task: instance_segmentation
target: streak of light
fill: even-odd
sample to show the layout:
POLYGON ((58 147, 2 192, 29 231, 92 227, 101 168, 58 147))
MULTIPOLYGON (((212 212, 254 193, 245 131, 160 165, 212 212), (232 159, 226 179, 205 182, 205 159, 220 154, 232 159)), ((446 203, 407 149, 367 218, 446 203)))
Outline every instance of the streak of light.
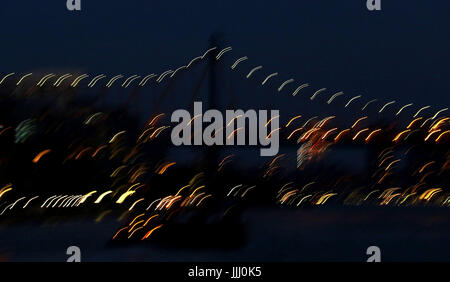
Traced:
POLYGON ((241 194, 241 198, 242 198, 246 195, 248 191, 256 187, 256 185, 255 185, 253 186, 252 186, 246 189, 242 195, 241 194))
POLYGON ((125 88, 128 88, 133 81, 135 81, 135 80, 140 78, 140 76, 136 76, 134 77, 128 81, 129 82, 125 84, 125 88))
POLYGON ((139 220, 141 221, 137 221, 134 225, 132 225, 128 231, 128 233, 132 232, 134 228, 135 227, 139 224, 144 222, 144 220, 139 220))
POLYGON ((280 203, 283 204, 293 195, 298 192, 298 189, 294 189, 294 190, 288 192, 281 198, 280 203))
POLYGON ((381 131, 381 129, 377 129, 375 130, 374 130, 370 133, 368 135, 365 139, 366 142, 369 142, 371 137, 376 133, 381 131))
POLYGON ((363 129, 357 132, 353 138, 352 139, 353 141, 356 140, 356 139, 361 133, 369 130, 369 128, 364 128, 366 129, 363 129))
POLYGON ((197 208, 203 200, 207 198, 212 196, 212 194, 208 194, 210 195, 207 195, 201 198, 197 204, 196 203, 197 208))
POLYGON ((232 70, 234 70, 240 62, 242 62, 248 59, 248 57, 246 56, 244 56, 240 58, 235 61, 231 67, 232 70))
POLYGON ((89 75, 85 74, 83 74, 81 75, 74 79, 74 80, 71 85, 72 87, 76 87, 80 81, 84 79, 85 78, 89 77, 89 75))
POLYGON ((162 126, 158 128, 149 136, 150 139, 157 138, 161 132, 168 128, 170 128, 170 126, 162 126))
POLYGON ((413 124, 417 121, 423 119, 423 117, 419 117, 417 118, 416 118, 410 122, 410 124, 405 128, 410 129, 413 124))
POLYGON ((314 132, 319 130, 319 128, 311 128, 311 129, 304 133, 300 139, 303 141, 309 138, 310 135, 314 132))
POLYGON ((107 148, 107 145, 101 145, 103 146, 99 146, 91 156, 93 158, 98 154, 100 150, 107 148))
POLYGON ((120 85, 123 87, 125 87, 131 79, 133 79, 140 76, 137 75, 133 75, 129 77, 120 85))
POLYGON ((362 111, 364 111, 368 105, 377 101, 377 99, 372 99, 374 100, 371 100, 364 105, 361 110, 362 111))
POLYGON ((109 190, 111 191, 107 191, 103 193, 98 197, 94 203, 97 204, 99 204, 103 199, 106 195, 113 193, 113 191, 109 190))
POLYGON ((408 140, 409 136, 412 135, 412 134, 420 131, 421 130, 417 129, 412 131, 406 136, 405 140, 404 138, 405 141, 408 140))
POLYGON ((281 128, 277 128, 273 130, 266 136, 266 140, 267 139, 271 138, 272 134, 277 131, 281 130, 281 128))
POLYGON ((380 113, 388 106, 395 103, 397 101, 393 100, 395 101, 388 102, 383 106, 380 108, 379 113, 380 113))
POLYGON ((385 171, 388 171, 392 166, 394 164, 401 161, 401 159, 396 159, 398 160, 395 160, 390 163, 389 164, 385 169, 385 171))
POLYGON ((422 173, 423 172, 425 168, 434 163, 435 163, 435 161, 431 161, 429 162, 422 166, 422 167, 419 171, 419 173, 422 173))
POLYGON ((425 141, 427 141, 433 134, 441 131, 441 129, 436 129, 438 130, 434 130, 429 133, 424 140, 425 141))
POLYGON ((48 198, 47 197, 47 201, 46 199, 43 204, 41 206, 42 209, 48 201, 55 198, 56 196, 57 198, 57 195, 53 195, 55 196, 52 196, 48 198))
POLYGON ((265 78, 261 84, 262 85, 264 85, 270 78, 278 75, 278 72, 276 72, 271 74, 270 74, 265 78))
POLYGON ((318 125, 317 127, 321 128, 322 127, 326 124, 325 123, 329 121, 330 120, 335 118, 335 116, 331 116, 324 118, 318 125))
POLYGON ((432 120, 432 117, 431 117, 427 119, 421 124, 420 128, 421 126, 421 128, 424 127, 427 122, 432 120))
POLYGON ((8 77, 9 77, 15 74, 13 71, 12 73, 10 73, 4 76, 0 82, 1 85, 8 77))
POLYGON ((337 130, 337 128, 333 128, 331 129, 326 132, 325 133, 322 137, 321 139, 323 140, 332 132, 336 130, 337 130))
POLYGON ((170 70, 168 70, 164 72, 157 78, 159 79, 155 80, 159 83, 163 82, 162 81, 165 77, 166 76, 174 71, 170 70))
POLYGON ((292 131, 287 138, 288 139, 290 139, 294 133, 297 133, 295 132, 299 131, 303 129, 303 127, 299 127, 301 128, 298 128, 292 131))
POLYGON ((236 133, 237 133, 238 130, 242 130, 243 128, 244 127, 240 127, 236 129, 231 132, 227 138, 227 139, 231 139, 232 136, 236 133))
POLYGON ((5 188, 7 189, 2 190, 4 189, 0 190, 0 197, 1 199, 3 195, 12 190, 12 188, 5 188))
POLYGON ((149 79, 150 79, 157 76, 157 75, 153 73, 151 74, 150 74, 144 77, 138 85, 143 86, 141 87, 145 86, 145 85, 149 79))
POLYGON ((395 142, 399 140, 399 138, 407 132, 412 131, 409 129, 405 129, 407 130, 404 130, 397 134, 396 137, 391 141, 395 142))
POLYGON ((195 115, 187 124, 188 127, 196 118, 198 118, 202 116, 202 114, 197 114, 199 115, 195 115))
POLYGON ((101 79, 105 78, 106 76, 103 74, 101 74, 96 76, 90 81, 92 82, 88 83, 88 87, 92 88, 96 83, 98 81, 101 79))
POLYGON ((317 116, 313 116, 315 117, 312 117, 305 122, 303 126, 303 127, 307 127, 305 126, 311 121, 319 117, 317 116))
POLYGON ((297 203, 297 206, 299 206, 303 201, 304 200, 307 198, 312 197, 312 194, 305 196, 297 203))
POLYGON ((40 86, 39 83, 37 85, 41 87, 44 85, 47 80, 56 76, 55 74, 50 74, 46 76, 45 76, 41 79, 40 86))
POLYGON ((164 225, 162 224, 159 225, 149 231, 141 240, 145 240, 146 239, 156 230, 162 227, 164 225))
POLYGON ((124 193, 118 198, 119 199, 115 202, 118 204, 122 204, 128 196, 129 196, 135 193, 135 191, 128 191, 124 193))
POLYGON ((321 205, 325 204, 326 201, 331 197, 337 195, 337 193, 330 193, 326 194, 320 197, 320 198, 316 203, 316 205, 321 205))
POLYGON ((423 200, 430 201, 433 196, 438 193, 442 191, 442 189, 440 188, 432 188, 427 190, 423 193, 421 195, 419 198, 421 200, 423 200))
POLYGON ((334 139, 335 142, 337 142, 343 134, 351 130, 349 129, 345 129, 343 130, 338 134, 337 135, 334 139))
POLYGON ((294 117, 290 119, 290 120, 286 125, 285 127, 287 127, 295 120, 302 117, 301 115, 298 115, 294 117))
POLYGON ((9 126, 0 131, 0 135, 2 135, 6 130, 13 129, 11 128, 13 127, 9 126))
POLYGON ((87 199, 88 198, 94 194, 98 192, 96 191, 92 191, 86 194, 80 199, 78 204, 80 204, 84 203, 87 199))
POLYGON ((416 193, 417 192, 412 192, 414 193, 411 193, 405 196, 401 202, 398 204, 403 204, 409 197, 415 195, 416 193))
POLYGON ((297 87, 292 94, 292 96, 294 96, 295 97, 298 93, 299 91, 307 87, 309 87, 309 85, 310 84, 306 83, 304 84, 303 84, 297 87))
POLYGON ((326 91, 326 88, 322 88, 318 90, 310 97, 310 100, 314 100, 315 97, 319 94, 324 91, 326 91))
POLYGON ((435 119, 440 113, 448 110, 448 108, 443 108, 445 109, 442 109, 436 112, 436 114, 430 119, 435 119))
POLYGON ((351 127, 352 129, 361 121, 368 118, 368 116, 363 116, 365 117, 362 117, 355 121, 355 122, 351 127))
POLYGON ((161 198, 159 198, 155 200, 150 203, 150 205, 145 209, 148 210, 149 210, 152 205, 157 202, 161 200, 161 198))
POLYGON ((189 197, 192 197, 195 193, 197 191, 200 189, 206 188, 205 187, 205 185, 202 185, 200 186, 195 189, 194 190, 190 195, 189 197))
POLYGON ((391 155, 389 156, 388 156, 381 161, 378 166, 379 167, 381 167, 385 161, 394 157, 395 156, 391 155))
POLYGON ((361 98, 361 95, 356 95, 358 96, 355 96, 350 99, 349 100, 346 104, 345 107, 348 107, 351 102, 357 99, 361 98))
POLYGON ((117 75, 113 77, 106 83, 108 84, 104 85, 108 88, 110 88, 114 82, 123 77, 123 75, 117 75))
POLYGON ((59 201, 64 200, 61 202, 64 202, 69 196, 70 195, 65 195, 61 197, 60 197, 56 200, 52 206, 52 208, 56 207, 56 205, 57 205, 59 201))
POLYGON ((227 123, 226 127, 227 125, 227 127, 231 125, 234 121, 235 120, 243 116, 244 115, 238 115, 234 117, 227 123))
POLYGON ((216 49, 217 49, 217 47, 213 47, 211 48, 210 48, 206 51, 205 52, 201 57, 202 60, 207 54, 216 49))
POLYGON ((316 181, 312 181, 304 185, 300 191, 301 193, 303 191, 308 187, 316 183, 314 182, 316 181))
POLYGON ((140 185, 142 183, 136 183, 132 185, 128 188, 127 192, 130 191, 136 191, 137 189, 137 188, 134 190, 132 190, 133 188, 140 185))
POLYGON ((41 83, 45 82, 46 79, 53 75, 54 74, 46 74, 48 75, 43 76, 39 82, 38 81, 37 86, 41 86, 41 83))
POLYGON ((190 187, 190 185, 186 185, 182 187, 181 187, 177 193, 176 192, 175 196, 178 196, 181 191, 189 187, 190 187))
POLYGON ((415 118, 416 117, 420 114, 419 113, 426 109, 430 108, 429 104, 428 106, 425 106, 421 108, 417 111, 413 117, 415 118))
POLYGON ((110 143, 114 142, 116 138, 120 135, 125 133, 127 131, 123 130, 125 131, 121 131, 116 134, 112 137, 108 143, 110 143))
POLYGON ((59 87, 64 80, 72 76, 72 74, 68 74, 70 73, 63 75, 59 78, 58 79, 54 84, 54 86, 59 87))
POLYGON ((404 105, 401 109, 400 107, 400 109, 396 114, 397 117, 403 110, 404 109, 413 105, 412 103, 404 105))
POLYGON ((32 161, 33 163, 37 163, 44 155, 49 153, 52 151, 49 149, 45 150, 41 151, 43 152, 38 153, 32 161))
POLYGON ((198 57, 193 58, 189 63, 186 68, 188 68, 195 62, 204 58, 202 56, 198 56, 198 57))
POLYGON ((121 165, 123 166, 120 166, 114 170, 112 174, 111 173, 110 177, 115 177, 122 169, 126 167, 126 165, 121 165))
POLYGON ((151 216, 147 219, 147 221, 142 225, 145 227, 151 219, 155 218, 156 217, 160 215, 156 214, 151 216))
POLYGON ((28 73, 28 74, 23 75, 16 84, 17 87, 26 77, 33 75, 32 74, 32 73, 28 73))
POLYGON ((181 69, 185 69, 188 67, 186 66, 182 66, 178 68, 170 75, 170 78, 174 77, 178 71, 183 70, 181 69))
POLYGON ((449 130, 442 132, 436 139, 435 141, 436 143, 439 142, 439 141, 442 137, 443 136, 448 133, 450 133, 450 130, 449 130))
POLYGON ((438 127, 444 122, 448 120, 450 120, 450 117, 445 117, 447 118, 444 118, 439 121, 433 126, 432 125, 431 130, 434 130, 438 127))
POLYGON ((227 195, 228 196, 237 188, 242 187, 242 184, 238 184, 240 185, 237 185, 231 189, 227 195))
POLYGON ((96 223, 100 223, 106 215, 110 214, 112 212, 111 208, 110 210, 106 210, 101 213, 95 220, 96 223))
POLYGON ((270 123, 271 123, 273 119, 276 119, 280 117, 279 115, 278 115, 274 117, 269 120, 265 125, 266 128, 270 123))
POLYGON ((176 163, 177 162, 173 162, 169 163, 163 166, 159 172, 157 173, 161 175, 164 174, 165 171, 171 166, 175 165, 176 163))
POLYGON ((364 199, 365 202, 369 197, 370 195, 378 191, 381 191, 377 189, 375 190, 374 190, 368 193, 368 194, 364 199))
POLYGON ((38 196, 34 196, 36 197, 33 197, 27 201, 25 205, 23 206, 23 210, 24 209, 28 206, 30 202, 40 197, 38 196))
POLYGON ((247 79, 250 78, 250 77, 254 72, 263 68, 262 66, 259 66, 255 67, 252 69, 250 71, 247 75, 246 77, 247 79))
POLYGON ((24 199, 26 199, 26 197, 22 197, 18 199, 11 205, 10 210, 20 201, 24 199))
POLYGON ((217 54, 216 59, 217 60, 219 60, 223 54, 232 50, 232 47, 230 46, 228 47, 227 47, 223 49, 217 54))
POLYGON ((235 156, 233 155, 235 154, 231 154, 227 156, 219 163, 219 166, 222 166, 225 162, 227 160, 235 156))
POLYGON ((340 91, 341 92, 338 92, 331 96, 331 97, 327 102, 327 104, 331 104, 334 99, 339 96, 344 95, 344 92, 340 91))
POLYGON ((285 81, 279 86, 278 91, 278 92, 282 91, 283 88, 288 84, 294 82, 294 79, 289 79, 285 81))
POLYGON ((117 231, 117 232, 113 237, 113 239, 115 239, 121 231, 122 231, 128 228, 128 226, 123 228, 122 228, 117 231))

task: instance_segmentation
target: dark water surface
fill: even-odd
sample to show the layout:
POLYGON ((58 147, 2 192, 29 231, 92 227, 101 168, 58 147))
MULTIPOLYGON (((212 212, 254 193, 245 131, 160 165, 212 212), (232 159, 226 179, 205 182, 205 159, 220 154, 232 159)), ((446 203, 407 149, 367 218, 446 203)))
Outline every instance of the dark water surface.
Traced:
MULTIPOLYGON (((379 208, 328 207, 317 209, 305 209, 301 210, 256 208, 247 211, 241 216, 245 232, 245 244, 231 248, 208 248, 193 245, 187 246, 179 245, 175 247, 152 242, 115 246, 108 243, 121 224, 112 216, 97 224, 93 220, 69 221, 55 225, 11 225, 0 229, 0 256, 2 261, 63 261, 67 260, 66 249, 71 245, 80 246, 82 261, 262 261, 367 261, 366 249, 370 246, 378 246, 381 250, 381 261, 449 261, 450 214, 447 209, 427 208, 379 208)), ((231 239, 236 231, 231 227, 226 229, 231 239)))

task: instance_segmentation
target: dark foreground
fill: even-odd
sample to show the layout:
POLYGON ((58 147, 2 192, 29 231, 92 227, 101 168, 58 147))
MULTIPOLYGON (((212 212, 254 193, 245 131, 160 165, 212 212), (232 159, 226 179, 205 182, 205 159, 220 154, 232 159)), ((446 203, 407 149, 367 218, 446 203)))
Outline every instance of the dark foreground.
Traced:
MULTIPOLYGON (((230 227, 224 228, 231 238, 236 238, 236 232, 242 235, 243 244, 225 248, 218 247, 221 243, 207 247, 186 244, 172 244, 155 242, 121 245, 111 244, 111 237, 121 225, 112 215, 97 223, 93 220, 73 220, 57 224, 32 225, 28 224, 3 226, 0 230, 0 261, 67 261, 66 248, 74 245, 80 247, 82 261, 215 261, 295 261, 367 261, 366 249, 370 246, 378 246, 381 250, 381 261, 449 261, 450 214, 447 209, 425 208, 383 208, 325 207, 317 209, 298 210, 284 209, 250 209, 242 215, 243 232, 230 227)), ((228 234, 217 240, 226 240, 228 234)), ((169 240, 176 240, 176 236, 172 236, 169 240)), ((182 231, 177 236, 183 236, 182 231)))

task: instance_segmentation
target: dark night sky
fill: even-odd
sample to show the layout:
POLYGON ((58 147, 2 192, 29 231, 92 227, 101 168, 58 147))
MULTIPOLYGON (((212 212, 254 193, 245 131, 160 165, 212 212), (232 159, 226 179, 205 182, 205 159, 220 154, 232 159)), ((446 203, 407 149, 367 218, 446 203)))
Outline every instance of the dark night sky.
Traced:
POLYGON ((418 105, 448 106, 450 100, 448 83, 450 56, 449 16, 450 2, 445 0, 428 1, 382 0, 382 11, 370 12, 366 9, 365 0, 339 1, 331 0, 299 1, 130 1, 82 0, 82 12, 69 12, 64 0, 28 1, 2 0, 0 7, 0 14, 2 51, 0 73, 13 72, 22 73, 39 69, 49 70, 60 69, 82 69, 87 72, 113 75, 119 73, 136 74, 160 73, 168 68, 184 64, 208 48, 208 39, 213 32, 220 31, 233 48, 233 56, 247 55, 256 63, 262 63, 266 70, 278 71, 282 75, 318 85, 383 99, 394 97, 401 103, 414 102, 418 105))

